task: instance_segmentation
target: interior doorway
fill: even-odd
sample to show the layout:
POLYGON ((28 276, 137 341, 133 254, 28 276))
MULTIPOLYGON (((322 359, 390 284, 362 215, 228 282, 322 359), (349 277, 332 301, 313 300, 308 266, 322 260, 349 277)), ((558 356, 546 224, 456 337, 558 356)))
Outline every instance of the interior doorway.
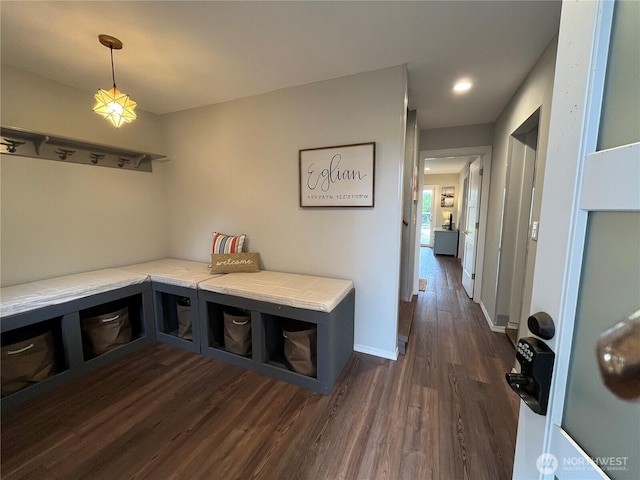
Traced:
POLYGON ((503 193, 503 209, 501 239, 499 251, 496 309, 496 317, 499 325, 506 325, 506 334, 514 344, 523 335, 519 332, 523 315, 529 313, 532 287, 527 271, 530 252, 530 242, 537 240, 537 225, 533 221, 533 201, 535 194, 535 183, 538 142, 539 109, 517 129, 510 136, 509 157, 506 175, 505 189, 503 193))
MULTIPOLYGON (((459 161, 462 157, 466 157, 465 163, 456 170, 457 180, 447 179, 442 185, 455 186, 457 192, 464 191, 463 185, 464 169, 468 169, 473 159, 478 157, 481 171, 479 189, 485 192, 489 192, 491 165, 492 148, 489 144, 484 146, 451 148, 432 150, 424 150, 420 152, 419 171, 424 172, 421 177, 426 185, 422 184, 422 190, 433 187, 434 191, 431 213, 431 234, 441 223, 438 207, 440 202, 438 198, 439 186, 434 184, 437 176, 454 173, 451 171, 440 171, 440 163, 448 164, 453 161, 459 161)), ((472 299, 476 303, 480 302, 482 291, 482 280, 484 265, 484 252, 489 194, 480 195, 480 201, 477 207, 477 234, 475 238, 475 270, 473 274, 475 279, 472 299)), ((420 259, 422 250, 426 250, 416 231, 416 258, 420 259)), ((461 213, 461 207, 457 207, 454 215, 456 228, 460 228, 460 217, 465 217, 466 213, 461 213)), ((464 245, 464 232, 460 232, 459 244, 464 245)), ((421 265, 417 267, 416 273, 420 272, 421 265)), ((419 204, 419 213, 424 208, 419 204)), ((424 199, 419 196, 419 203, 424 199)), ((457 194, 463 199, 462 193, 457 194)), ((432 239, 431 248, 433 245, 433 235, 432 239)), ((416 277, 416 283, 420 280, 416 277)))
POLYGON ((432 221, 434 212, 434 204, 433 200, 435 197, 436 186, 431 185, 423 187, 422 198, 421 229, 420 232, 420 247, 433 247, 433 225, 432 221))

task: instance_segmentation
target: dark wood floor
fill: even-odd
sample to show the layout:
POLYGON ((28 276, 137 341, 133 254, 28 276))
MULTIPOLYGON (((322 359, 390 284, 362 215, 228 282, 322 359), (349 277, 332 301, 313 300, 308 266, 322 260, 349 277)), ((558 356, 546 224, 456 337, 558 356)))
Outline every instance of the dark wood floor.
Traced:
POLYGON ((3 479, 249 479, 511 479, 518 403, 504 381, 504 372, 511 369, 513 349, 504 335, 490 332, 479 309, 466 296, 460 285, 459 265, 453 258, 431 258, 427 260, 428 291, 420 293, 407 354, 395 362, 355 353, 331 394, 325 396, 162 344, 155 345, 2 415, 1 473, 3 479))

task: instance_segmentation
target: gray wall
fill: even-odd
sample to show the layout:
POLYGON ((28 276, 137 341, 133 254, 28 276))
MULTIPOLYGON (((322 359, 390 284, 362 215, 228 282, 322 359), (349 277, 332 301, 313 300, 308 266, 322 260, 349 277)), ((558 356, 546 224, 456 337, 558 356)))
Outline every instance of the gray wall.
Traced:
POLYGON ((165 137, 161 133, 160 117, 137 108, 136 112, 138 120, 119 129, 114 128, 109 122, 91 111, 95 102, 93 95, 98 91, 85 92, 3 64, 1 74, 0 107, 2 125, 20 127, 31 130, 100 144, 109 145, 162 154, 166 151, 165 137))
POLYGON ((169 253, 174 257, 208 262, 212 231, 248 234, 248 250, 260 252, 265 269, 352 279, 356 286, 355 341, 357 350, 395 359, 396 347, 402 214, 402 184, 406 114, 406 67, 399 66, 382 70, 287 89, 217 105, 166 115, 163 119, 172 161, 167 164, 170 244, 169 253), (302 209, 299 205, 299 149, 358 143, 376 141, 375 208, 302 209))
POLYGON ((420 151, 456 148, 473 147, 491 145, 493 141, 494 129, 494 124, 478 124, 476 125, 471 125, 436 129, 422 130, 420 136, 420 151))
POLYGON ((170 162, 154 164, 153 174, 2 155, 0 166, 2 185, 2 283, 8 285, 83 271, 122 265, 170 256, 208 262, 212 232, 247 233, 249 250, 260 252, 266 269, 352 279, 356 288, 356 349, 392 359, 396 354, 402 206, 402 183, 406 121, 407 76, 405 65, 287 89, 217 105, 158 117, 141 111, 138 121, 117 130, 91 111, 92 92, 82 92, 27 73, 2 67, 2 122, 6 124, 82 140, 168 154, 170 162), (356 143, 376 141, 375 208, 300 209, 299 204, 299 149, 356 143))
MULTIPOLYGON (((161 164, 154 164, 154 173, 147 173, 0 154, 1 199, 0 206, 1 281, 4 286, 90 270, 161 258, 168 253, 165 186, 161 164)), ((166 150, 158 116, 139 110, 137 122, 117 129, 92 111, 93 93, 80 91, 29 73, 2 66, 0 107, 2 124, 70 138, 162 154, 166 150)))
POLYGON ((426 174, 424 177, 424 186, 436 186, 433 202, 433 207, 432 222, 433 228, 440 228, 444 221, 443 214, 445 211, 453 214, 454 225, 457 229, 459 226, 461 201, 463 192, 460 187, 460 178, 459 174, 426 174), (451 186, 455 188, 454 204, 452 208, 446 208, 440 207, 441 193, 442 187, 449 187, 451 186))
MULTIPOLYGON (((501 222, 503 210, 503 195, 505 187, 511 135, 540 107, 537 168, 535 184, 535 195, 533 203, 533 220, 539 220, 541 196, 543 187, 542 182, 547 151, 547 144, 557 44, 557 36, 547 47, 537 63, 496 120, 494 133, 486 243, 484 255, 484 267, 482 279, 482 293, 481 302, 483 309, 493 323, 497 324, 495 316, 496 308, 496 294, 501 222)), ((530 294, 532 287, 533 262, 535 261, 536 242, 530 240, 527 261, 527 277, 525 281, 524 291, 530 294)), ((514 232, 505 232, 506 236, 514 232)), ((542 230, 545 225, 539 225, 542 230)))
MULTIPOLYGON (((261 251, 266 268, 352 278, 358 290, 356 310, 356 343, 362 351, 392 357, 395 353, 402 206, 401 183, 406 117, 406 68, 399 67, 288 89, 210 107, 173 114, 162 118, 141 112, 138 122, 116 131, 86 108, 92 95, 28 74, 2 67, 2 123, 80 139, 170 154, 171 163, 156 164, 153 175, 35 160, 22 161, 2 155, 2 285, 7 285, 58 275, 169 256, 206 261, 211 230, 248 233, 250 249, 261 251), (376 140, 376 208, 370 209, 303 210, 298 207, 297 156, 298 149, 376 140), (76 117, 72 124, 53 113, 62 110, 76 117)), ((494 144, 482 303, 491 316, 495 310, 495 292, 499 234, 509 135, 542 104, 539 154, 543 168, 555 54, 554 40, 494 124, 488 124, 421 131, 420 151, 494 144)), ((538 184, 534 212, 540 211, 538 184)))

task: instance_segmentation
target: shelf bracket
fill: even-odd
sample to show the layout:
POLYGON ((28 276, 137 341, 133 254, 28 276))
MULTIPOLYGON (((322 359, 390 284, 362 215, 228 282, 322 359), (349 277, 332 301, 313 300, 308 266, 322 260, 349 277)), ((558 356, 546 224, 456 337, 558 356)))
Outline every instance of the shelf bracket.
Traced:
POLYGON ((50 139, 50 137, 45 135, 44 135, 40 137, 34 138, 33 142, 35 150, 37 155, 40 155, 42 146, 47 143, 50 139))

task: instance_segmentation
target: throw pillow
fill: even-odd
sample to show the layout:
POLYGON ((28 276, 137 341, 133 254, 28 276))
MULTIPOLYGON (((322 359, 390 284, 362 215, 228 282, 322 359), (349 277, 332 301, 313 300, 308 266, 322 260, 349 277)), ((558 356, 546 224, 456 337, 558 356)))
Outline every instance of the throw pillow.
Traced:
POLYGON ((242 252, 244 242, 246 238, 244 234, 237 236, 233 235, 229 235, 222 233, 214 232, 213 237, 212 254, 237 253, 242 252))
POLYGON ((213 253, 211 256, 211 273, 216 274, 242 272, 256 272, 260 271, 259 262, 259 253, 243 253, 217 254, 213 253))

